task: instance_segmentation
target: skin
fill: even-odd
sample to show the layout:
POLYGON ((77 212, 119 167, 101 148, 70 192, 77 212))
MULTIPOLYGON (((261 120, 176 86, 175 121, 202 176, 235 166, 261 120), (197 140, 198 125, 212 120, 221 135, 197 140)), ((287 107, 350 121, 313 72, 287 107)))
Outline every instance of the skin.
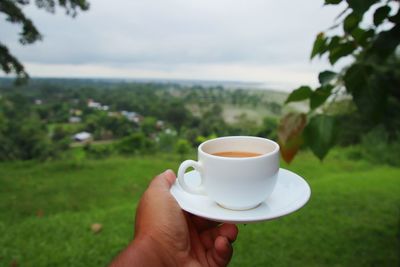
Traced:
POLYGON ((181 209, 169 190, 175 181, 176 175, 170 170, 167 171, 155 177, 143 195, 139 203, 136 215, 135 232, 135 237, 125 250, 120 253, 110 266, 185 266, 189 267, 208 266, 212 267, 227 266, 232 256, 233 250, 231 245, 236 239, 238 232, 238 228, 232 224, 221 224, 204 219, 188 213, 181 209))

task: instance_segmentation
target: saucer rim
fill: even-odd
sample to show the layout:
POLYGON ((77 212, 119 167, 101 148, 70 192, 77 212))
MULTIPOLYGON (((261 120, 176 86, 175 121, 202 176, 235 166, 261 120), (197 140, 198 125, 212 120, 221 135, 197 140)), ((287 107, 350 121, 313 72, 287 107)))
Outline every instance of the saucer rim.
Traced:
MULTIPOLYGON (((186 204, 189 202, 181 203, 175 196, 172 192, 173 187, 177 188, 182 193, 192 195, 183 190, 177 181, 173 184, 170 191, 182 209, 190 213, 206 219, 219 222, 232 223, 254 223, 258 222, 271 220, 279 218, 288 215, 297 211, 303 207, 307 204, 311 197, 311 189, 309 185, 305 179, 301 176, 291 171, 280 167, 278 174, 278 180, 281 171, 285 172, 290 175, 294 175, 294 177, 302 182, 304 186, 304 194, 299 198, 292 201, 281 211, 277 213, 272 216, 262 217, 264 216, 246 216, 240 219, 240 214, 245 212, 248 210, 232 210, 224 208, 215 203, 216 206, 223 211, 229 211, 235 213, 237 213, 238 217, 229 219, 213 216, 198 210, 190 208, 191 205, 186 204), (294 205, 292 203, 300 203, 294 205)), ((207 195, 196 195, 197 198, 203 198, 208 201, 210 201, 207 195)), ((256 210, 260 208, 263 203, 268 204, 268 198, 258 206, 251 210, 256 210)), ((193 170, 187 173, 198 172, 193 170)))

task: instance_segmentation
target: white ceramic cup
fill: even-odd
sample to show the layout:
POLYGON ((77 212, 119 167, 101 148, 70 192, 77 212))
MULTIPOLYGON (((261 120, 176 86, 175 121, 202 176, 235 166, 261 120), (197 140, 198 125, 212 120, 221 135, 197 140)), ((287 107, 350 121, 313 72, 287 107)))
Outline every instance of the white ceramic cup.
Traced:
POLYGON ((185 191, 195 194, 204 194, 224 208, 235 210, 244 210, 254 208, 267 199, 274 189, 277 179, 279 168, 279 146, 276 142, 264 138, 248 136, 231 136, 213 139, 202 143, 198 148, 198 161, 188 160, 181 163, 178 172, 178 181, 180 185, 185 191), (195 187, 188 186, 185 180, 185 171, 190 167, 194 168, 199 174, 201 178, 201 182, 199 186, 195 187), (261 154, 260 156, 252 157, 239 157, 241 158, 214 156, 214 153, 222 152, 235 151, 251 152, 261 154))

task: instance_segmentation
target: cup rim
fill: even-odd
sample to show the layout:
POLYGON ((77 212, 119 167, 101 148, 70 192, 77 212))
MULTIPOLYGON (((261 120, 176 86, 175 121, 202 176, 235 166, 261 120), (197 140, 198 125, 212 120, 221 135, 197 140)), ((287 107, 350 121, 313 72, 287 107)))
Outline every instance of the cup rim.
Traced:
POLYGON ((270 157, 280 152, 280 147, 278 143, 272 140, 265 138, 254 136, 225 136, 223 137, 219 137, 208 140, 200 144, 198 148, 198 152, 208 157, 215 158, 215 159, 234 160, 248 160, 264 158, 270 157), (276 147, 271 152, 265 153, 259 156, 251 157, 230 157, 216 156, 206 152, 203 150, 203 146, 208 143, 212 142, 216 140, 227 139, 234 139, 237 138, 241 138, 256 139, 260 140, 265 141, 274 145, 276 147))

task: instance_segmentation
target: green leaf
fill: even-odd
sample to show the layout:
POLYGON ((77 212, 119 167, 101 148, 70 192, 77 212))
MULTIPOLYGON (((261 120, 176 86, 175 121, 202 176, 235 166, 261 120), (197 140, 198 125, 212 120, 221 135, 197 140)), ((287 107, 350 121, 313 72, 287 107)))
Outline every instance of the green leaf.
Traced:
POLYGON ((362 19, 362 15, 361 17, 359 13, 353 12, 346 17, 343 23, 343 28, 346 33, 350 33, 356 28, 357 28, 362 19))
POLYGON ((382 59, 384 59, 391 55, 395 53, 397 47, 399 46, 400 42, 400 24, 397 24, 389 30, 380 32, 377 37, 372 44, 372 46, 368 51, 370 55, 376 55, 382 59))
POLYGON ((341 37, 337 36, 333 36, 332 39, 331 37, 328 45, 328 49, 331 50, 335 48, 340 42, 342 39, 341 37))
POLYGON ((330 5, 328 4, 332 5, 336 5, 342 2, 342 0, 325 0, 325 5, 330 5))
POLYGON ((311 94, 310 99, 310 109, 313 110, 317 108, 323 104, 327 99, 330 95, 333 88, 333 86, 328 84, 329 85, 322 86, 320 87, 311 94))
POLYGON ((351 54, 356 48, 356 44, 355 46, 354 42, 346 42, 348 43, 339 44, 335 47, 330 50, 329 59, 330 63, 333 65, 341 58, 351 54))
POLYGON ((373 18, 374 25, 377 26, 381 24, 388 16, 391 10, 389 6, 383 6, 379 8, 375 11, 373 18))
POLYGON ((285 104, 291 102, 301 101, 309 98, 312 92, 312 89, 308 86, 302 86, 297 89, 296 89, 290 94, 285 102, 285 104))
POLYGON ((336 131, 335 126, 335 121, 334 117, 320 114, 313 117, 308 124, 304 130, 304 136, 306 143, 310 148, 315 155, 321 160, 325 157, 334 144, 335 142, 336 131))
POLYGON ((291 162, 303 143, 303 138, 302 134, 306 123, 306 115, 303 113, 289 113, 282 118, 279 124, 278 129, 278 142, 280 146, 280 150, 282 157, 287 163, 291 162))
POLYGON ((337 77, 337 73, 330 71, 324 71, 319 73, 318 79, 321 85, 325 85, 330 83, 333 79, 337 77))
POLYGON ((363 89, 366 85, 367 79, 370 72, 362 65, 360 64, 354 64, 349 68, 347 70, 343 78, 347 92, 351 94, 358 90, 363 90, 363 89))
POLYGON ((363 47, 365 47, 368 43, 371 37, 372 38, 374 36, 375 32, 373 29, 365 30, 358 27, 351 32, 351 34, 356 42, 363 47))
POLYGON ((323 32, 322 32, 318 34, 314 42, 313 47, 311 54, 310 59, 314 58, 317 54, 321 55, 327 50, 327 46, 326 43, 327 39, 325 37, 323 32))
POLYGON ((361 14, 364 14, 371 6, 377 2, 379 1, 377 0, 346 0, 350 8, 352 8, 354 12, 361 14))
POLYGON ((376 123, 381 119, 386 110, 387 94, 387 89, 391 83, 387 81, 385 77, 378 73, 369 65, 357 64, 353 64, 346 72, 344 76, 344 83, 347 91, 351 94, 356 105, 360 113, 367 117, 371 122, 376 123))

